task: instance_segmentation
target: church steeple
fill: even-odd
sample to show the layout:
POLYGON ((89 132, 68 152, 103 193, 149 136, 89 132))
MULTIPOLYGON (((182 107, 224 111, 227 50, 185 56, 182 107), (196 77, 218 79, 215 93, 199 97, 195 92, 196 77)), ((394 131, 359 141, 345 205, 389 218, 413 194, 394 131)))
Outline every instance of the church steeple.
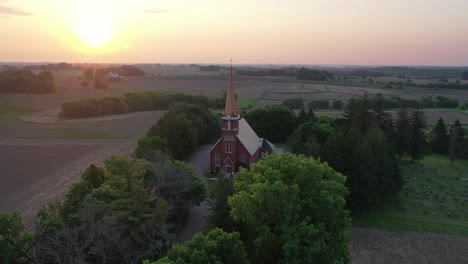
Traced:
POLYGON ((238 117, 239 115, 236 103, 236 97, 234 89, 233 72, 232 61, 231 59, 231 64, 230 71, 228 87, 227 93, 226 100, 225 108, 223 113, 223 117, 229 116, 232 117, 238 117))

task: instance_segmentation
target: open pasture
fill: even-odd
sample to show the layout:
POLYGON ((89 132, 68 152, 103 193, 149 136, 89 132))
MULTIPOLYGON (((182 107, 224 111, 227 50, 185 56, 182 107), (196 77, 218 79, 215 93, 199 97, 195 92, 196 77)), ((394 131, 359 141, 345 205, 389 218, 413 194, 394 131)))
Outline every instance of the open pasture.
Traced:
POLYGON ((402 168, 402 172, 404 179, 404 185, 398 198, 399 202, 393 205, 367 213, 363 216, 356 216, 352 218, 355 225, 360 225, 382 227, 393 229, 403 229, 454 234, 468 236, 468 161, 464 160, 455 160, 451 166, 449 160, 446 156, 436 155, 426 156, 422 161, 413 164, 409 161, 404 161, 402 168))

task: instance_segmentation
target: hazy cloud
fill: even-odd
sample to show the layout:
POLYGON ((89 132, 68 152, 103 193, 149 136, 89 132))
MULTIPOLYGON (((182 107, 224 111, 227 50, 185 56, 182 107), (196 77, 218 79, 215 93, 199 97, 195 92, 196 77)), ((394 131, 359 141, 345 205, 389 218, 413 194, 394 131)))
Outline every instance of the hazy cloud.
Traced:
POLYGON ((167 11, 169 10, 155 9, 147 9, 146 8, 145 13, 156 14, 161 14, 169 12, 167 11))
MULTIPOLYGON (((17 16, 33 16, 34 14, 29 12, 25 12, 20 10, 8 7, 0 5, 0 14, 12 15, 17 16)), ((0 1, 1 2, 7 2, 5 1, 0 1)))

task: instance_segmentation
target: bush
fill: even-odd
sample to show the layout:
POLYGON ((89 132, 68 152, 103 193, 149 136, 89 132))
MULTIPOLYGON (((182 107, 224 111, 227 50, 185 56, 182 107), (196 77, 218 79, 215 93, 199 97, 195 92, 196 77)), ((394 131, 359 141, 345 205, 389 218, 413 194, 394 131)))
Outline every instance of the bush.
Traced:
POLYGON ((304 109, 304 103, 302 99, 303 98, 290 98, 282 101, 282 103, 286 106, 291 109, 304 109))
POLYGON ((320 109, 329 109, 330 107, 330 102, 327 100, 315 100, 308 103, 308 108, 311 109, 315 109, 313 110, 320 109))

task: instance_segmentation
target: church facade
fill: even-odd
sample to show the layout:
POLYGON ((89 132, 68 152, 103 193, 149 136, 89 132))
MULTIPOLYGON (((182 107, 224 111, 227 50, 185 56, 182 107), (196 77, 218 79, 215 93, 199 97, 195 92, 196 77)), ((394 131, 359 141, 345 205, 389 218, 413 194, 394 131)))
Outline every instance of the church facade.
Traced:
POLYGON ((274 151, 274 145, 266 139, 258 137, 254 130, 250 126, 246 120, 240 117, 240 113, 237 109, 232 66, 231 64, 225 107, 222 116, 222 136, 210 150, 210 172, 215 173, 222 171, 227 175, 232 175, 239 171, 239 167, 244 167, 249 169, 251 164, 255 163, 274 151))

